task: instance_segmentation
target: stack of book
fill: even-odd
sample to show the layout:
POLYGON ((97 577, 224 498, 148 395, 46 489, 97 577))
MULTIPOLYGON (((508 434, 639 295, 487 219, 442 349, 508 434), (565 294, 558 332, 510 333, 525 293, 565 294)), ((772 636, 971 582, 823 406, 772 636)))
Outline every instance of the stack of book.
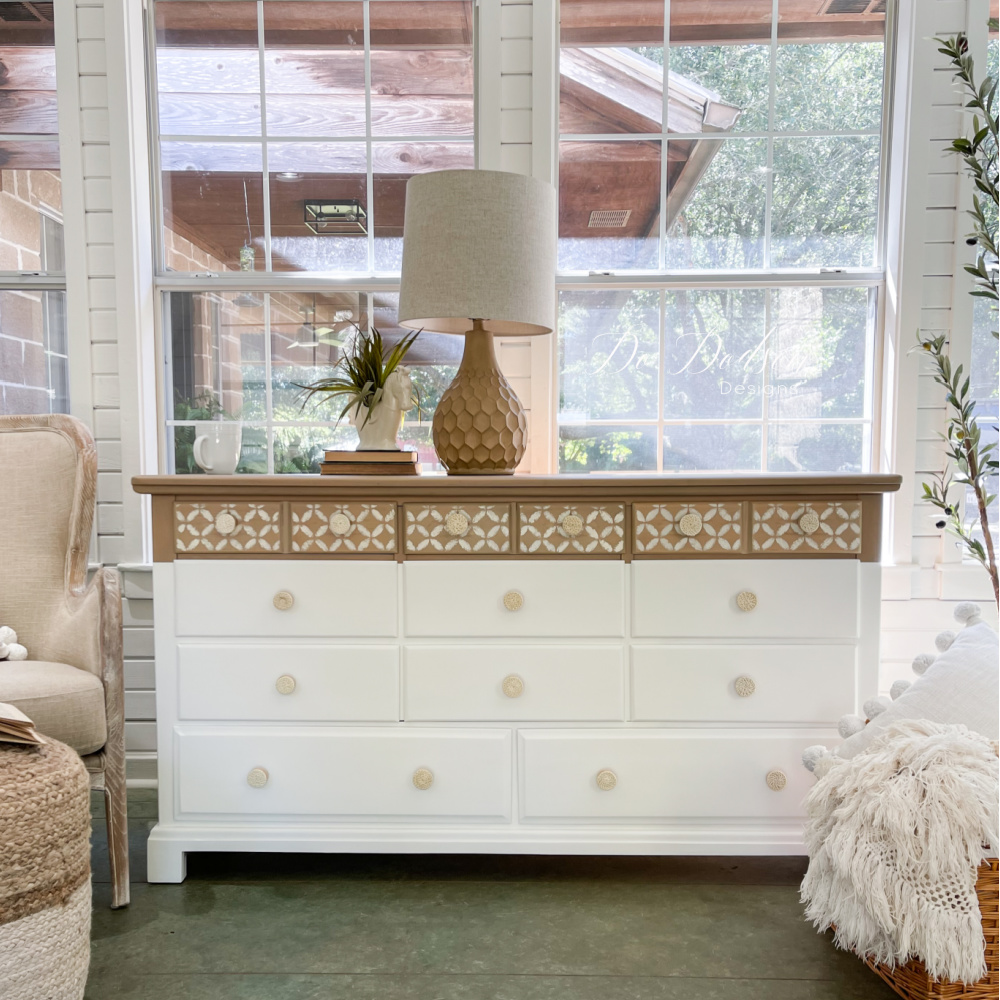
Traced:
POLYGON ((403 476, 420 474, 422 466, 417 462, 418 454, 413 451, 347 451, 327 450, 320 468, 321 475, 398 475, 403 476))

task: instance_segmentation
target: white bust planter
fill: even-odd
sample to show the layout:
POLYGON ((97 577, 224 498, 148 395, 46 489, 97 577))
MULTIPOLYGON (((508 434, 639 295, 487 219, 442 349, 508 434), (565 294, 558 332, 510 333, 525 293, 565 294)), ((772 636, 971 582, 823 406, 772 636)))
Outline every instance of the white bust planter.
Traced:
POLYGON ((381 399, 370 409, 364 406, 352 407, 349 412, 350 423, 357 428, 359 438, 358 450, 399 451, 396 438, 402 423, 404 413, 412 407, 412 381, 408 369, 399 367, 387 377, 381 399))

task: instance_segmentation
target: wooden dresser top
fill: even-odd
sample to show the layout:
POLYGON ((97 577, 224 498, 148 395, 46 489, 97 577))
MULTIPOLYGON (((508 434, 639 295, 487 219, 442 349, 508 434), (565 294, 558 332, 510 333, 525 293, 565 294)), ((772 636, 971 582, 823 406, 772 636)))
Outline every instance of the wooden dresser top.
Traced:
POLYGON ((692 498, 857 497, 898 491, 902 478, 897 475, 735 475, 731 474, 675 475, 639 475, 593 474, 550 476, 388 476, 250 475, 173 475, 133 477, 132 483, 135 492, 162 496, 240 499, 327 499, 352 498, 374 500, 444 502, 472 499, 483 501, 582 501, 613 500, 622 502, 692 498))

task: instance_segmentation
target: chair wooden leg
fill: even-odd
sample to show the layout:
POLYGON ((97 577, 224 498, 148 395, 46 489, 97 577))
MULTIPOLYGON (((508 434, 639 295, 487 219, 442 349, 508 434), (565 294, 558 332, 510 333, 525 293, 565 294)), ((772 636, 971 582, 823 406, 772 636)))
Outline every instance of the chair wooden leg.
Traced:
POLYGON ((112 893, 112 909, 128 906, 130 899, 129 850, 127 818, 127 801, 124 760, 114 761, 109 753, 106 763, 104 791, 112 893))

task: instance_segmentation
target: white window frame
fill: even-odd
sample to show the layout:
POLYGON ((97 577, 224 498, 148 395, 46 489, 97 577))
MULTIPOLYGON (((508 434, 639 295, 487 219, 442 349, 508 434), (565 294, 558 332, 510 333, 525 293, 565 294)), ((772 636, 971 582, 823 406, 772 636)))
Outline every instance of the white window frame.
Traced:
MULTIPOLYGON (((235 292, 250 290, 266 295, 273 292, 304 294, 341 291, 365 295, 370 309, 372 293, 396 294, 400 286, 399 275, 376 272, 374 265, 374 226, 367 233, 368 270, 348 274, 311 272, 167 272, 164 266, 162 186, 160 164, 160 141, 233 141, 233 137, 160 135, 157 107, 156 34, 152 0, 146 19, 147 86, 154 271, 154 318, 158 364, 157 423, 161 473, 172 463, 173 443, 168 436, 168 427, 189 426, 194 422, 167 419, 167 406, 169 363, 165 350, 167 335, 165 315, 169 292, 235 292)), ((371 211, 374 180, 372 146, 379 143, 430 142, 467 143, 472 146, 474 165, 478 166, 482 141, 480 67, 480 0, 473 0, 474 135, 469 139, 452 136, 372 136, 370 112, 371 77, 370 4, 380 0, 354 0, 364 4, 366 114, 365 137, 269 136, 266 131, 266 95, 261 84, 262 135, 242 137, 239 141, 262 144, 263 209, 266 268, 270 266, 271 250, 267 142, 326 143, 345 142, 366 144, 366 201, 371 211)), ((239 421, 245 427, 264 428, 267 435, 267 472, 274 472, 274 431, 278 428, 337 427, 337 420, 273 421, 272 416, 271 351, 271 310, 265 297, 264 320, 266 416, 265 421, 239 421)), ((264 54, 263 0, 257 0, 258 49, 262 66, 264 54)), ((408 427, 430 426, 429 419, 407 423, 408 427)), ((302 3, 321 3, 325 0, 296 0, 302 3)), ((179 0, 196 4, 200 0, 179 0)))
MULTIPOLYGON (((74 0, 54 0, 53 12, 58 134, 50 136, 5 134, 4 139, 32 141, 59 141, 61 209, 45 208, 45 214, 64 225, 65 267, 63 271, 32 272, 10 271, 0 272, 0 290, 60 291, 65 293, 66 316, 89 316, 88 279, 85 266, 86 254, 84 193, 80 109, 76 5, 74 0)), ((72 323, 67 320, 67 355, 69 386, 69 413, 92 427, 92 395, 89 327, 88 323, 72 323)))
MULTIPOLYGON (((868 380, 864 417, 834 422, 867 424, 868 432, 864 447, 865 470, 878 471, 883 464, 883 367, 885 321, 888 197, 893 108, 893 82, 896 56, 897 12, 898 0, 888 0, 884 41, 883 92, 876 244, 876 260, 880 266, 869 269, 838 268, 835 276, 825 270, 779 269, 745 272, 622 271, 596 275, 557 273, 556 291, 576 289, 658 289, 666 292, 712 288, 871 287, 878 289, 874 336, 866 345, 868 380)), ((533 173, 558 183, 558 148, 560 140, 558 111, 560 38, 557 0, 534 0, 534 64, 535 126, 533 134, 533 173)), ((558 418, 559 379, 558 332, 549 337, 547 394, 550 410, 546 471, 558 472, 559 443, 558 418)), ((662 399, 655 420, 610 419, 605 421, 588 421, 588 425, 643 426, 657 427, 657 471, 662 471, 662 435, 664 426, 744 423, 748 421, 663 419, 662 399)), ((769 103, 773 108, 774 94, 776 31, 779 0, 772 0, 771 65, 769 103)), ((783 132, 770 131, 759 133, 733 133, 733 138, 785 136, 783 132)), ((649 138, 665 141, 667 134, 646 136, 629 134, 615 137, 612 141, 649 138)), ((762 448, 766 448, 767 408, 758 422, 764 427, 762 448)), ((669 24, 671 0, 664 0, 665 25, 669 24)), ((661 204, 664 199, 665 155, 661 172, 661 204)), ((604 141, 605 136, 577 136, 582 141, 604 141)), ((661 212, 660 252, 662 265, 664 219, 661 212)), ((660 365, 658 399, 663 395, 663 371, 660 365)), ((769 174, 767 202, 769 208, 772 184, 769 174)), ((662 317, 660 323, 660 348, 662 352, 662 317)), ((728 138, 730 133, 720 133, 720 138, 728 138)))

